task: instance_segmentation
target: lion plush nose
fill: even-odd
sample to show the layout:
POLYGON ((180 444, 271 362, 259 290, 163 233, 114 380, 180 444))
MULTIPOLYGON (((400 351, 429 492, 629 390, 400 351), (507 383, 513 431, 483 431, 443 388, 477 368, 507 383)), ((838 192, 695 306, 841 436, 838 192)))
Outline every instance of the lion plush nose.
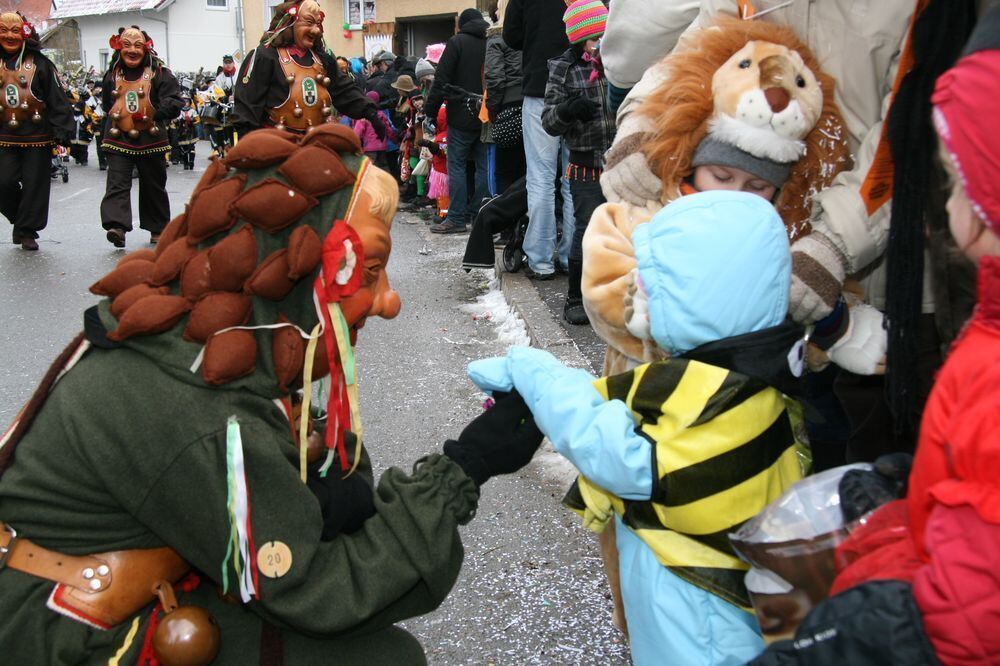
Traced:
POLYGON ((779 113, 785 109, 790 104, 790 95, 783 87, 771 87, 764 90, 764 95, 773 113, 779 113))

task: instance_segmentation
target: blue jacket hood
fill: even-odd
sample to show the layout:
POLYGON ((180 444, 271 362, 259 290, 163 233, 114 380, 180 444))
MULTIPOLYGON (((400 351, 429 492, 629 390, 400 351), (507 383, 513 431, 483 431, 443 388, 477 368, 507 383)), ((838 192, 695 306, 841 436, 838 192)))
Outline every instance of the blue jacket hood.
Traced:
POLYGON ((640 225, 632 233, 640 277, 648 297, 651 334, 657 345, 672 354, 677 355, 713 341, 754 332, 779 325, 787 314, 791 273, 791 259, 785 227, 772 204, 757 195, 730 191, 709 191, 686 196, 672 202, 656 214, 649 223, 640 225))

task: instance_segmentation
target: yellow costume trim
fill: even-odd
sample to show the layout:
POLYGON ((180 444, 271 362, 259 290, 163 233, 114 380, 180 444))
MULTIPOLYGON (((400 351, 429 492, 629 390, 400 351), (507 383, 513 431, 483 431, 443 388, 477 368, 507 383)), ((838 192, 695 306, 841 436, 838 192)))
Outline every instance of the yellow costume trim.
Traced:
POLYGON ((303 372, 303 400, 300 413, 299 426, 299 455, 300 477, 304 484, 307 479, 308 427, 312 388, 312 377, 315 353, 322 325, 322 321, 316 325, 311 332, 306 351, 303 372))
POLYGON ((119 666, 120 661, 129 650, 137 634, 140 623, 140 619, 138 616, 134 618, 129 630, 126 635, 123 643, 114 656, 109 659, 108 666, 119 666))

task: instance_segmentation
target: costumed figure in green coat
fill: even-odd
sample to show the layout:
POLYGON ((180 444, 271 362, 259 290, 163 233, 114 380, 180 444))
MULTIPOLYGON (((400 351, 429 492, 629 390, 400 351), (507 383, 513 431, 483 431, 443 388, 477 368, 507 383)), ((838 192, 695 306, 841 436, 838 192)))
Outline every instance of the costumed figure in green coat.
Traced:
POLYGON ((353 344, 367 316, 393 318, 401 305, 385 274, 399 189, 391 177, 368 164, 351 129, 331 123, 301 136, 265 129, 243 138, 223 161, 213 159, 184 214, 169 223, 157 247, 132 252, 90 289, 105 298, 84 313, 84 329, 57 359, 0 444, 0 653, 9 664, 401 664, 426 663, 417 639, 393 624, 436 609, 456 581, 464 555, 458 528, 473 518, 481 486, 491 475, 516 471, 531 459, 542 437, 518 395, 503 396, 443 449, 419 459, 410 473, 391 468, 374 484, 364 450, 353 344), (114 407, 138 396, 156 396, 152 408, 127 412, 114 407), (312 389, 315 380, 328 376, 322 401, 312 389))

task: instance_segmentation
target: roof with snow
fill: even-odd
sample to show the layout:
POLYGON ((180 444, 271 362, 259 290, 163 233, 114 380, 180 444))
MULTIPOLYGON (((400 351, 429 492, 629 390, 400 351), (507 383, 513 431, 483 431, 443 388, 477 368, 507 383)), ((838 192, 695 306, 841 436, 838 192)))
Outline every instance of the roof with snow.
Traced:
MULTIPOLYGON (((51 7, 51 0, 0 0, 0 13, 10 11, 19 11, 33 23, 39 24, 49 18, 51 7)), ((40 25, 35 26, 41 29, 40 25)))
POLYGON ((122 13, 146 10, 158 10, 169 4, 172 0, 54 0, 55 8, 51 13, 51 18, 68 18, 93 15, 122 13))

